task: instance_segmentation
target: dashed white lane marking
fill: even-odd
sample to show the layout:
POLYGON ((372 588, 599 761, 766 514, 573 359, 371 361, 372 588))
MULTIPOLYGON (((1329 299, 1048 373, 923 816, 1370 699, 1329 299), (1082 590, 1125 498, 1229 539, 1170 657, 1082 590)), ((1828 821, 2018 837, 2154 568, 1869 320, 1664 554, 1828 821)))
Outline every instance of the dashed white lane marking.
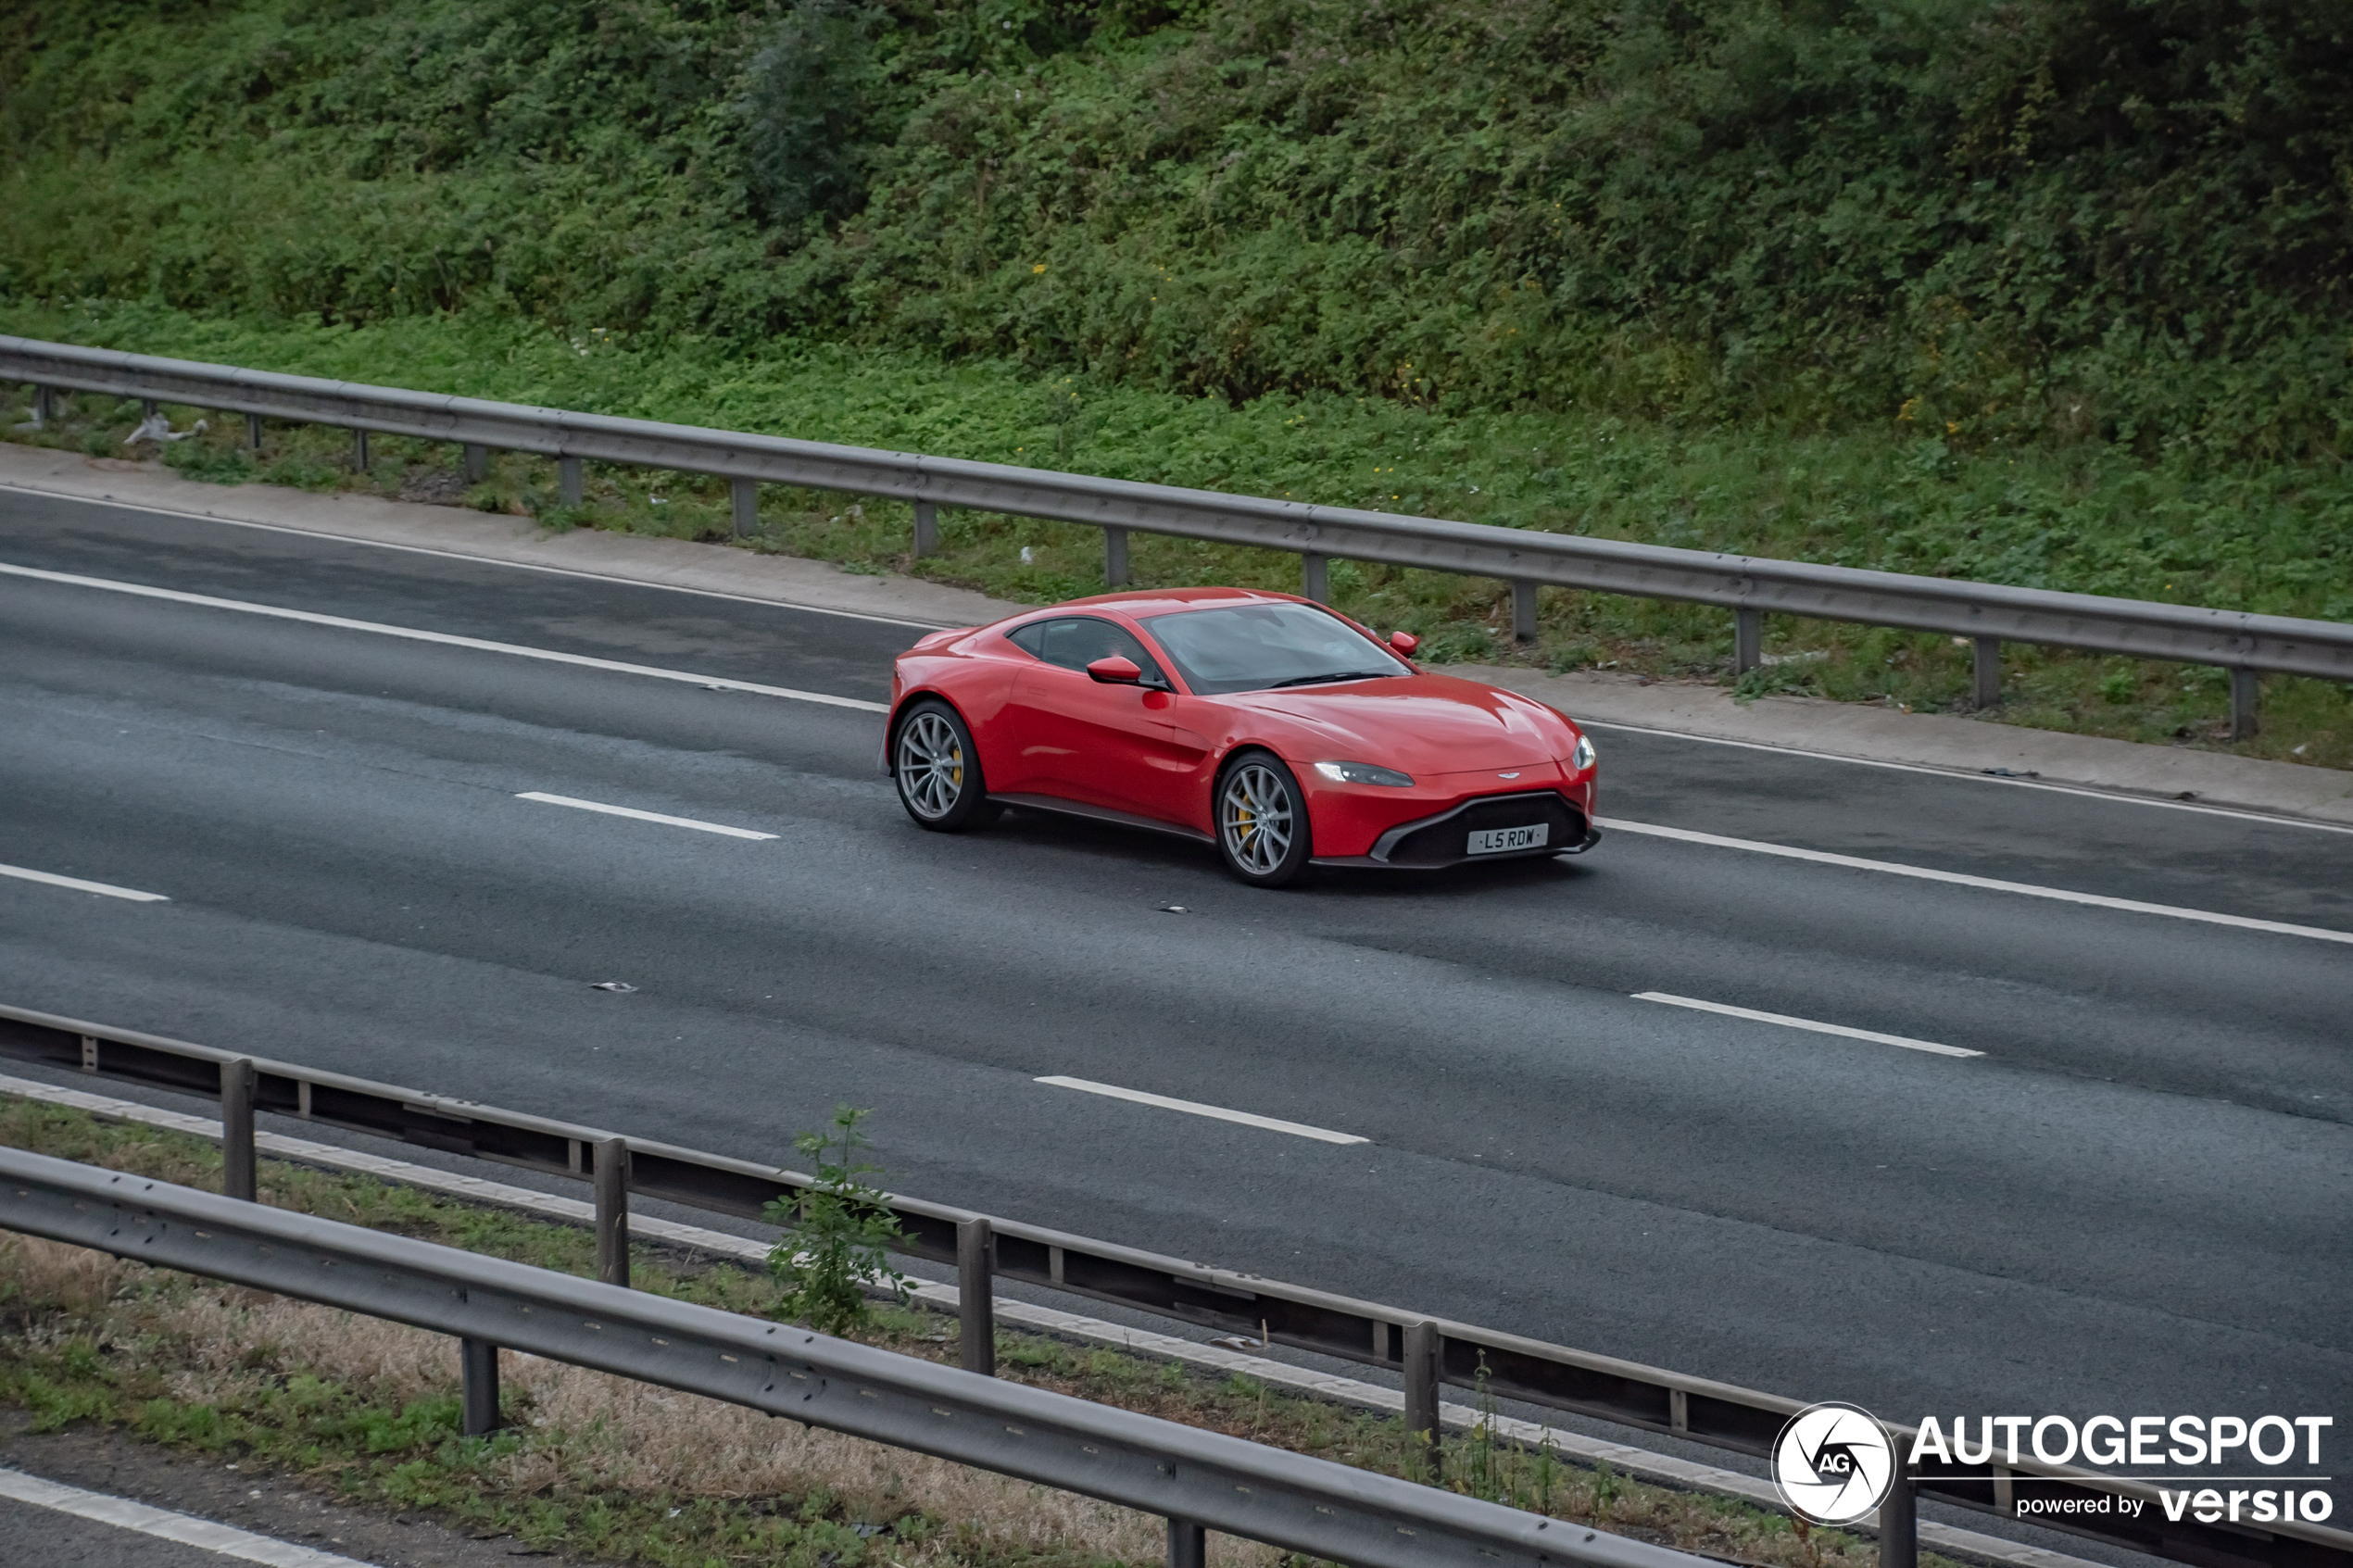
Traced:
POLYGON ((1040 1076, 1035 1082, 1168 1110, 1340 1145, 1365 1144, 1372 1141, 1365 1137, 1284 1120, 1065 1076, 1040 1076))
POLYGON ((170 901, 167 896, 0 863, 0 875, 68 889, 140 902, 158 902, 170 901))
POLYGON ((18 1471, 0 1468, 0 1497, 214 1552, 225 1557, 283 1568, 370 1568, 359 1560, 271 1538, 204 1519, 52 1482, 18 1471))
POLYGON ((541 792, 522 792, 518 798, 749 840, 771 840, 779 836, 774 834, 541 792))
POLYGON ((1648 992, 1633 994, 1634 998, 1827 1035, 1862 1040, 1956 1058, 1983 1057, 1983 1052, 1934 1042, 1661 993, 1648 992))
POLYGON ((710 689, 734 691, 875 713, 887 712, 887 704, 830 695, 447 633, 32 568, 0 562, 0 574, 339 629, 697 685, 710 689))
POLYGON ((1898 863, 1743 839, 1660 825, 1596 817, 1594 823, 1607 831, 1651 836, 1834 866, 2074 904, 2353 946, 2353 933, 2007 881, 1898 863))

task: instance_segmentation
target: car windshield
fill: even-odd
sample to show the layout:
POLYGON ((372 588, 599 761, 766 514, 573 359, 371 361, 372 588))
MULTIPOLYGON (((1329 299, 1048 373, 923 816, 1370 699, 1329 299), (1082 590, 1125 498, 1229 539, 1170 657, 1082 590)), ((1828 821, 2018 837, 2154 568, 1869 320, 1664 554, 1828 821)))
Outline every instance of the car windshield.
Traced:
POLYGON ((1195 694, 1212 695, 1410 674, 1411 668, 1335 616, 1302 604, 1268 602, 1169 613, 1147 618, 1145 622, 1195 694))

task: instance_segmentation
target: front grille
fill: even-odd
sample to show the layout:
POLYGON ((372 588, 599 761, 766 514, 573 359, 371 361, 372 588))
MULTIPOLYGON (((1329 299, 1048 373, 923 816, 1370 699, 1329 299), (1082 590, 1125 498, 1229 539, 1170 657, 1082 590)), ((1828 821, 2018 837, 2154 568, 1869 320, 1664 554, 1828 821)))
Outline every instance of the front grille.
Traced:
POLYGON ((1478 799, 1435 819, 1385 834, 1374 849, 1375 858, 1399 867, 1433 867, 1466 859, 1467 836, 1471 832, 1546 823, 1551 829, 1543 849, 1520 853, 1554 853, 1576 847, 1589 832, 1585 816, 1556 792, 1541 791, 1478 799))

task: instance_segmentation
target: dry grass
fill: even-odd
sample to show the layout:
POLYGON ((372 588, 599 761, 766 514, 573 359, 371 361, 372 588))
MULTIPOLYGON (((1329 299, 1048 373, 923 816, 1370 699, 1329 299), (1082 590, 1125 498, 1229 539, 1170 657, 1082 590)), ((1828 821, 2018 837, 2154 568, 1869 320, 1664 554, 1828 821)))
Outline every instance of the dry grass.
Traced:
MULTIPOLYGON (((501 1380, 514 1438, 488 1446, 469 1469, 480 1504, 460 1513, 494 1512, 500 1501, 573 1496, 651 1499, 685 1515, 692 1502, 749 1505, 862 1524, 920 1523, 887 1540, 887 1557, 907 1568, 940 1568, 1022 1560, 1151 1563, 1164 1553, 1162 1521, 1110 1504, 533 1356, 507 1353, 501 1380)), ((395 1411, 458 1396, 457 1348, 447 1336, 250 1290, 195 1281, 34 1237, 0 1237, 0 1298, 12 1315, 17 1360, 66 1361, 76 1347, 110 1346, 104 1374, 120 1388, 151 1387, 174 1405, 220 1411, 259 1411, 296 1375, 333 1385, 356 1401, 395 1411)), ((1281 1555, 1255 1544, 1218 1537, 1212 1556, 1226 1568, 1260 1568, 1281 1555)), ((349 1483, 331 1454, 305 1467, 315 1480, 349 1483)))

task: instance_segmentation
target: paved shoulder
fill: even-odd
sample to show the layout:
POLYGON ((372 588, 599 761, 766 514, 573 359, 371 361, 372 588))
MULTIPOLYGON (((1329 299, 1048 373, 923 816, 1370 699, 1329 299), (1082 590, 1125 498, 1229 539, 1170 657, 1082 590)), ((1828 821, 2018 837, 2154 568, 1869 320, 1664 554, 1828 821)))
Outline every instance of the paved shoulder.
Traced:
POLYGON ((0 1470, 0 1568, 219 1568, 227 1562, 257 1562, 278 1568, 367 1568, 361 1560, 283 1541, 192 1515, 52 1482, 19 1471, 0 1470))
POLYGON ((225 486, 185 480, 161 463, 87 458, 79 454, 0 443, 0 486, 52 497, 111 502, 409 549, 432 550, 479 559, 937 626, 984 624, 1021 607, 971 591, 901 576, 849 574, 825 562, 640 535, 587 530, 555 534, 527 519, 484 514, 459 508, 352 495, 328 495, 265 483, 225 486))
POLYGON ((1523 693, 1600 724, 1868 762, 1919 767, 2029 787, 2073 788, 2192 803, 2192 810, 2227 809, 2284 814, 2353 826, 2353 772, 2206 750, 2062 733, 1954 715, 1902 713, 1875 705, 1794 696, 1770 696, 1743 703, 1723 688, 1696 683, 1646 682, 1598 671, 1552 676, 1527 669, 1464 666, 1456 671, 1523 693))

